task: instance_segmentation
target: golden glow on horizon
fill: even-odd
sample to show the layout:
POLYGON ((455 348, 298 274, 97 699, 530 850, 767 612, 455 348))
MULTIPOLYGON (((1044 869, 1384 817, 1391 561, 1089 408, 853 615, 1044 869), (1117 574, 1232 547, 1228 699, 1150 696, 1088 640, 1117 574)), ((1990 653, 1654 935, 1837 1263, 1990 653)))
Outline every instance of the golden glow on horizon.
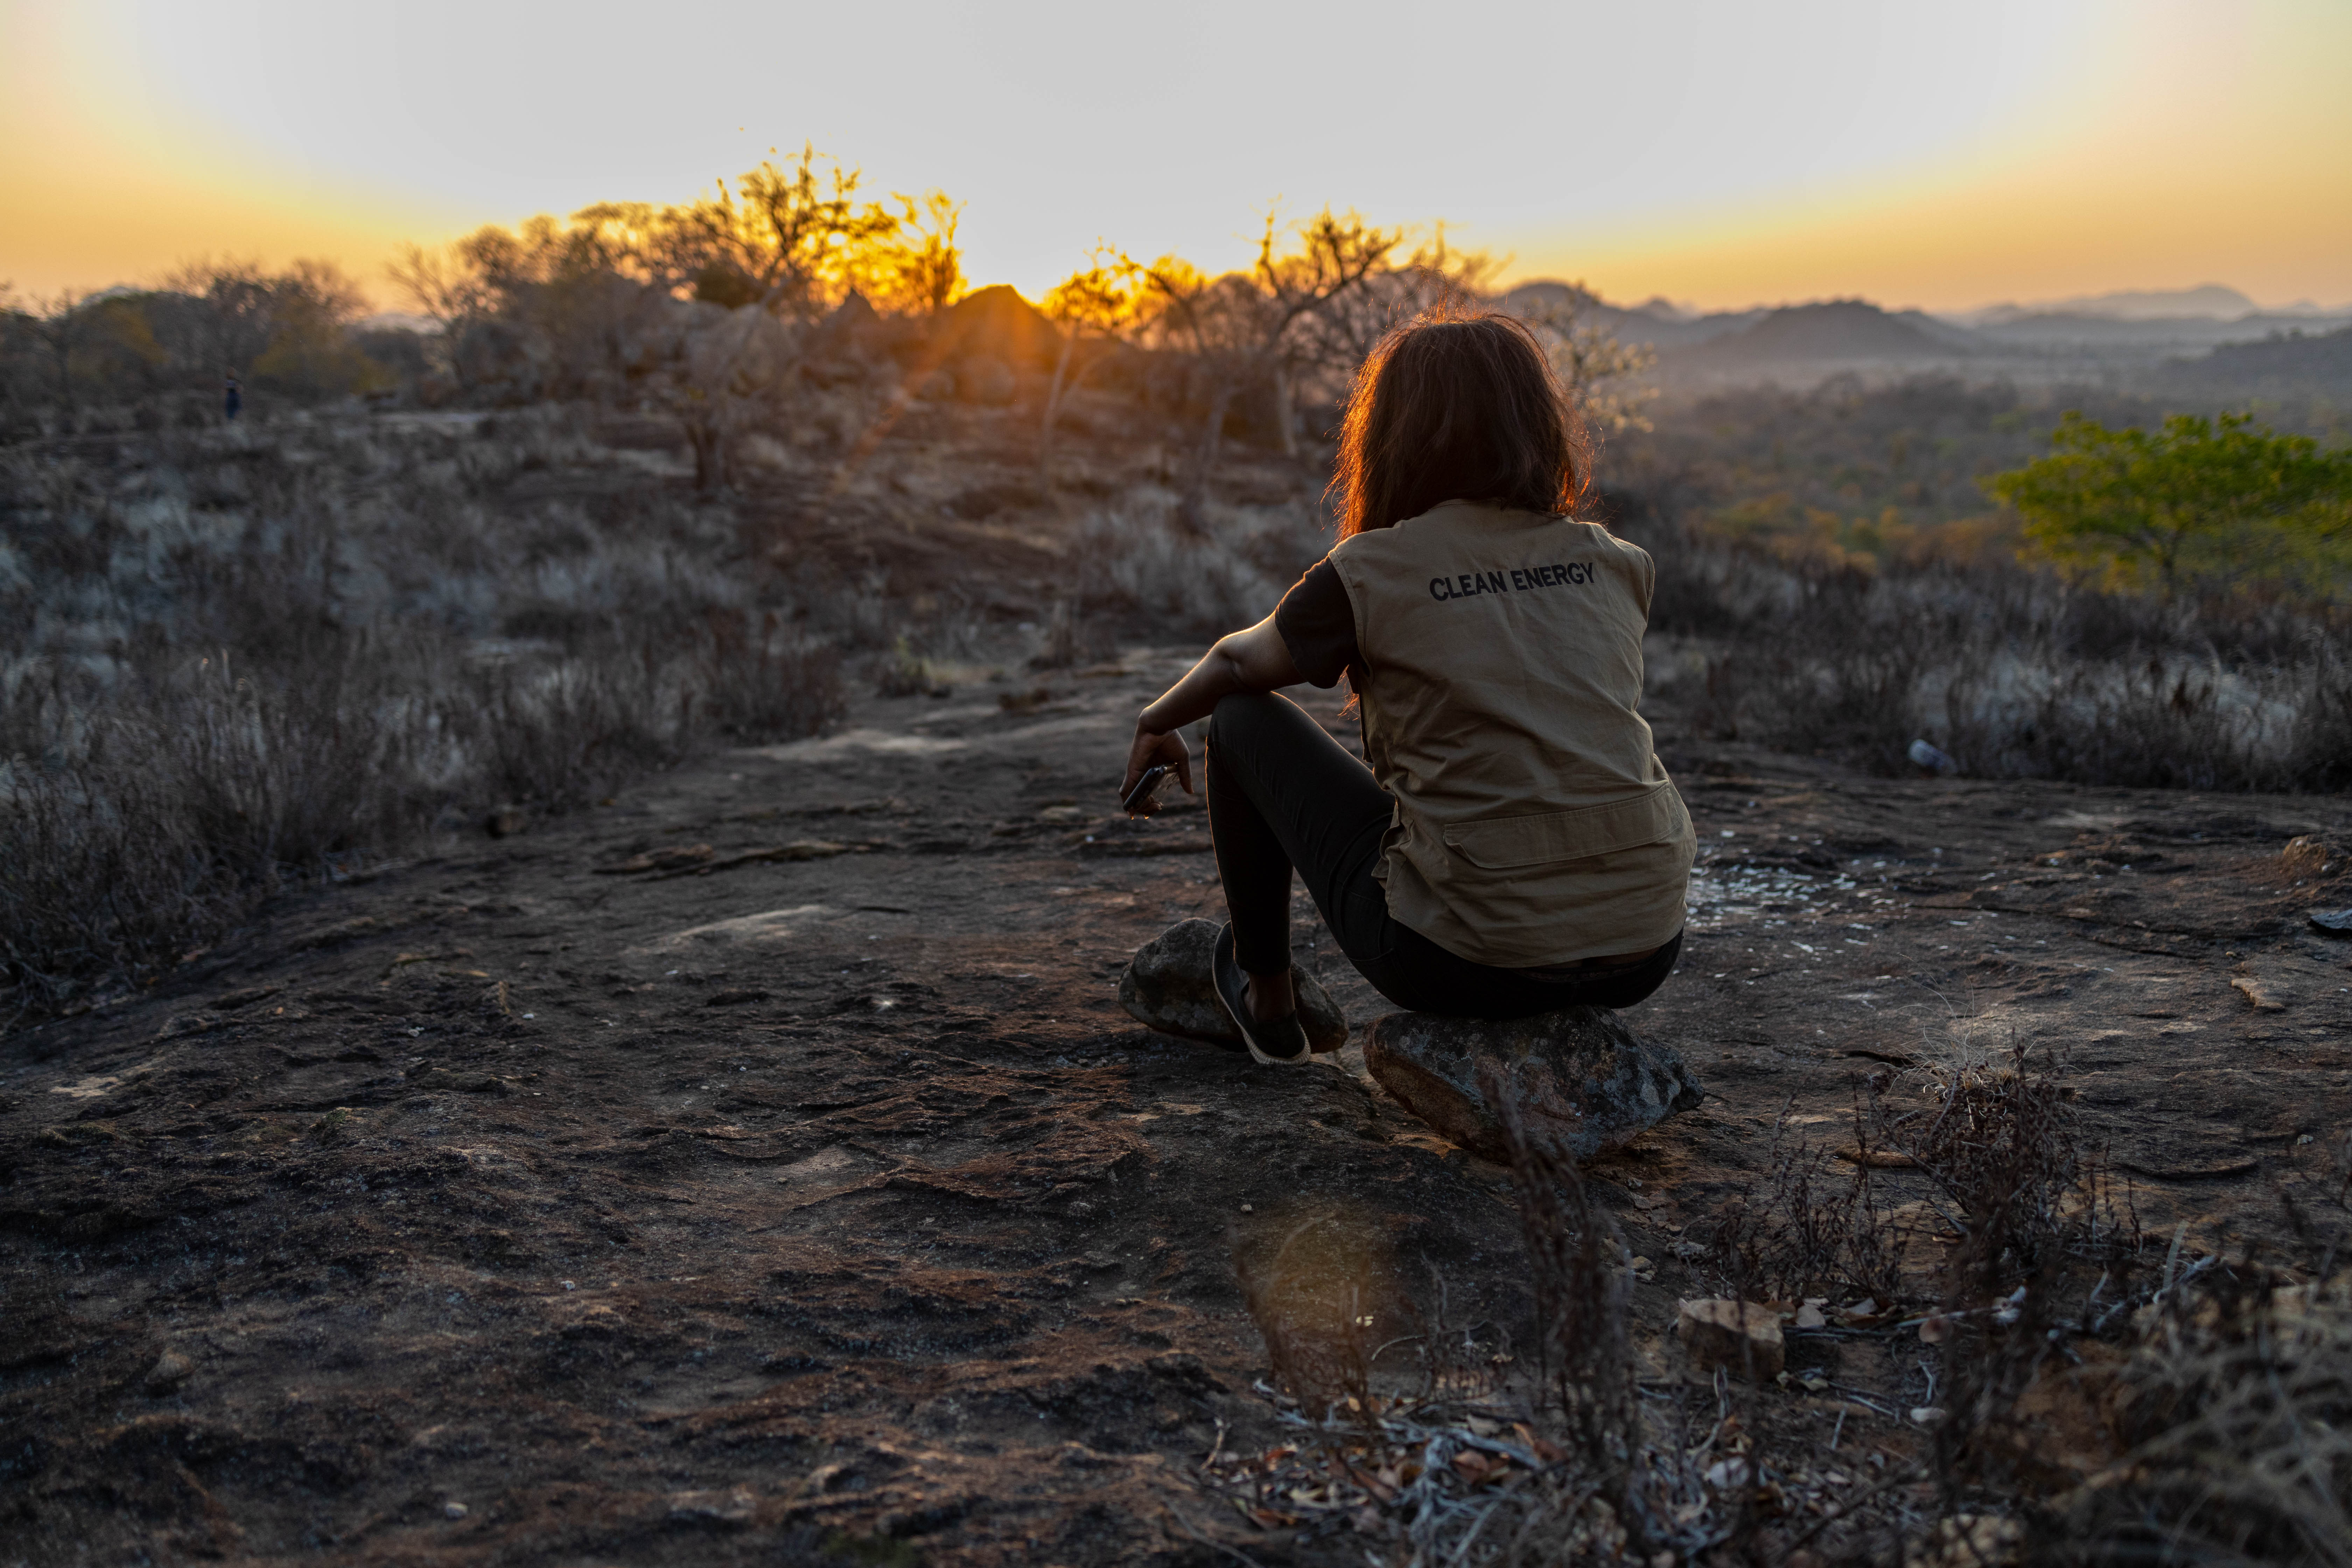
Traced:
POLYGON ((2158 0, 2061 0, 1986 7, 1965 33, 1868 0, 1808 0, 1770 29, 1713 0, 1622 11, 1496 5, 1479 13, 1486 35, 1530 39, 1525 51, 1481 47, 1466 100, 1439 111, 1413 94, 1378 109, 1379 123, 1342 134, 1333 83, 1412 68, 1411 31, 1367 26, 1372 44, 1328 44, 1307 13, 1205 5, 1197 38, 1108 39, 1069 54, 1042 43, 1080 13, 1042 4, 991 30, 959 7, 914 28, 826 11, 708 9, 737 30, 772 25, 823 58, 908 60, 889 84, 803 82, 764 65, 755 38, 713 63, 709 30, 577 22, 554 35, 535 5, 425 0, 362 15, 255 0, 173 8, 137 0, 0 0, 0 278, 24 293, 150 280, 194 256, 331 257, 392 306, 381 267, 396 247, 604 198, 676 200, 806 136, 866 169, 875 192, 941 185, 965 200, 968 274, 1040 295, 1100 236, 1148 254, 1173 248, 1211 268, 1238 264, 1263 204, 1357 205, 1378 221, 1446 220, 1452 241, 1510 256, 1509 278, 1578 277, 1615 300, 1665 296, 1712 309, 1848 295, 1939 310, 2131 288, 2228 283, 2265 302, 2352 303, 2352 7, 2295 0, 2223 9, 2158 0), (1256 17, 1274 31, 1279 71, 1213 36, 1256 17), (1550 99, 1503 108, 1490 72, 1516 58, 1550 99), (1540 67, 1580 43, 1624 63, 1593 73, 1540 67), (1297 62, 1353 46, 1321 71, 1297 62))
POLYGON ((2125 39, 2106 74, 2047 124, 1986 154, 1781 207, 1752 202, 1641 229, 1594 234, 1573 249, 1538 236, 1520 240, 1512 272, 1531 278, 1571 271, 1611 300, 1664 296, 1716 309, 1846 295, 1936 310, 2221 281, 2264 303, 2352 307, 2352 8, 2315 10, 2291 18, 2272 13, 2251 20, 2233 52, 2215 58, 2162 33, 2125 39))

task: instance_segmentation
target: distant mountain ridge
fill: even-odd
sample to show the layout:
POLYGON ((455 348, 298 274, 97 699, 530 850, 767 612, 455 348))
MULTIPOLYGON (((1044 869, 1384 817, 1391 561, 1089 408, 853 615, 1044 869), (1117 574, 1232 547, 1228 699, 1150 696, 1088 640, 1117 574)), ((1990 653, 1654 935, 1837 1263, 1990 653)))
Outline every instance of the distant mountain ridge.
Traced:
MULTIPOLYGON (((1632 307, 1612 305, 1580 286, 1544 279, 1516 286, 1496 303, 1519 315, 1571 306, 1581 321, 1606 328, 1625 342, 1648 344, 1659 356, 1655 374, 1662 383, 1714 385, 1786 378, 1808 380, 1829 374, 1900 375, 1932 371, 2050 382, 2112 373, 2184 374, 2226 347, 2259 345, 2352 324, 2352 310, 2332 317, 2262 312, 2241 292, 2217 284, 2174 291, 2123 292, 2062 303, 2083 310, 2003 306, 1969 320, 1913 310, 1889 311, 1865 300, 1853 299, 1695 315, 1660 298, 1632 307), (2193 310, 2236 311, 2229 315, 2186 313, 2193 310)), ((2332 384, 2337 376, 2333 344, 2326 350, 2294 349, 2246 356, 2230 374, 2311 379, 2332 384)))
POLYGON ((1663 355, 1677 369, 1730 369, 1777 363, 1825 363, 1940 361, 1978 352, 1961 333, 1915 312, 1899 317, 1864 300, 1847 300, 1783 308, 1770 311, 1748 326, 1663 355))
POLYGON ((2238 289, 2210 282, 2189 289, 2168 290, 2123 290, 2029 304, 2007 303, 1949 315, 1951 320, 1969 326, 1995 325, 2034 317, 2074 316, 2127 321, 2172 321, 2186 319, 2235 320, 2262 312, 2259 305, 2238 289))
POLYGON ((1743 311, 1689 314, 1659 297, 1634 307, 1613 306, 1580 287, 1551 279, 1521 284, 1504 293, 1496 302, 1510 313, 1526 315, 1535 307, 1572 304, 1580 319, 1605 327, 1625 342, 1647 343, 1660 350, 1699 342, 1752 325, 1768 312, 1760 308, 1743 311))

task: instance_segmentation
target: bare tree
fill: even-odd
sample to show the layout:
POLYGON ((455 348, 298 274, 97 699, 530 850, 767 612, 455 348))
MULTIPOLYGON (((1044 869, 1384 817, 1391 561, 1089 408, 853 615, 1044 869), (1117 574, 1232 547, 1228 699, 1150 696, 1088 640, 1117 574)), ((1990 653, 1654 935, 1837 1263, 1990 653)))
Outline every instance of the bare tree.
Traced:
POLYGON ((893 195, 901 210, 890 229, 869 235, 845 257, 844 269, 854 288, 887 309, 930 316, 952 304, 965 289, 957 234, 964 206, 936 189, 919 199, 900 193, 893 195))
POLYGON ((1256 366, 1262 340, 1264 300, 1248 276, 1234 273, 1213 280, 1184 259, 1169 255, 1147 266, 1122 256, 1121 261, 1143 282, 1151 312, 1147 330, 1158 345, 1185 354, 1194 369, 1195 391, 1205 405, 1205 419, 1175 519, 1187 531, 1203 532, 1205 495, 1220 455, 1223 426, 1234 399, 1256 366))
POLYGON ((1043 411, 1040 434, 1040 465, 1050 456, 1052 439, 1064 398, 1082 384, 1087 374, 1108 356, 1107 351, 1139 322, 1142 305, 1136 270, 1113 250, 1097 244, 1086 267, 1074 272, 1045 295, 1042 311, 1062 328, 1062 342, 1043 411), (1091 345, 1096 353, 1082 352, 1091 345))
POLYGON ((1267 298, 1262 353, 1273 386, 1281 447, 1286 457, 1297 455, 1292 391, 1296 371, 1313 361, 1312 327, 1387 268, 1389 258, 1404 238, 1403 230, 1370 227, 1354 211, 1337 217, 1327 205, 1318 215, 1296 227, 1294 247, 1277 250, 1277 219, 1268 214, 1253 276, 1267 298))
POLYGON ((418 311, 435 322, 446 339, 452 341, 467 322, 491 313, 497 304, 497 291, 489 277, 459 244, 442 250, 428 250, 413 243, 404 245, 385 271, 418 311))
POLYGON ((1652 425, 1643 409, 1658 395, 1655 388, 1637 385, 1637 379, 1655 363, 1655 351, 1646 344, 1626 344, 1590 312, 1596 300, 1580 282, 1570 285, 1563 296, 1537 302, 1526 310, 1524 319, 1536 329, 1565 388, 1591 424, 1613 433, 1628 429, 1649 430, 1652 425))
POLYGON ((695 458, 698 489, 723 489, 732 481, 735 443, 763 410, 788 396, 799 367, 799 342, 795 331, 761 309, 730 310, 705 300, 678 306, 677 332, 663 370, 653 383, 656 400, 680 419, 695 458))
POLYGON ((1327 207, 1315 217, 1286 228, 1269 214, 1252 270, 1212 279, 1172 256, 1146 266, 1121 258, 1140 280, 1155 311, 1150 331, 1161 344, 1189 354, 1198 370, 1205 419, 1177 516, 1181 526, 1198 531, 1209 484, 1220 458, 1224 424, 1236 397, 1254 384, 1272 391, 1279 445, 1286 456, 1297 455, 1292 387, 1298 370, 1314 361, 1313 323, 1335 310, 1381 273, 1403 237, 1402 231, 1372 228, 1353 213, 1337 216, 1327 207))
POLYGON ((758 288, 760 302, 774 313, 812 321, 824 312, 862 251, 896 235, 903 220, 878 204, 856 200, 859 171, 844 169, 806 144, 796 163, 766 162, 739 178, 740 197, 720 180, 715 195, 656 210, 611 204, 583 209, 574 222, 624 240, 635 263, 666 280, 680 282, 714 273, 730 273, 758 288), (829 166, 822 177, 815 167, 821 160, 829 166))
POLYGON ((1474 305, 1487 297, 1499 265, 1486 252, 1465 252, 1449 247, 1442 224, 1402 262, 1382 267, 1352 289, 1332 300, 1302 326, 1304 357, 1314 372, 1332 383, 1331 391, 1342 392, 1384 335, 1425 311, 1444 305, 1474 305))

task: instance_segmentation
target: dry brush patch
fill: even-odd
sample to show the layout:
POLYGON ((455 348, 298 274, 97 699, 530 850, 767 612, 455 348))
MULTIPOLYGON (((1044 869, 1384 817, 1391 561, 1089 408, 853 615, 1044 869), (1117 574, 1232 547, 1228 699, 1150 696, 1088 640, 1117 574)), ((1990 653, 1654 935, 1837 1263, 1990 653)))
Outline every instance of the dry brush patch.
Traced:
POLYGON ((709 743, 793 739, 827 727, 844 703, 837 649, 781 581, 761 583, 728 567, 726 521, 617 479, 595 510, 564 499, 518 506, 502 488, 517 475, 566 468, 592 482, 607 461, 557 409, 493 426, 404 428, 321 420, 206 436, 167 432, 99 458, 22 448, 6 454, 0 658, 0 1010, 17 1016, 89 999, 95 988, 147 979, 222 936, 280 887, 345 875, 502 807, 562 812, 709 743))
POLYGON ((1905 561, 1794 553, 1646 518, 1630 527, 1661 565, 1653 628, 1691 642, 1657 662, 1652 689, 1683 705, 1699 733, 1841 757, 1884 774, 1909 771, 1911 742, 1927 739, 1974 777, 2053 778, 2121 786, 2266 791, 2333 791, 2352 778, 2352 676, 2341 606, 2236 595, 2165 602, 2093 589, 2008 562, 1905 561))
POLYGON ((2339 1160, 2293 1199, 2298 1257, 2271 1264, 2143 1235, 2054 1068, 2018 1053, 1871 1086, 1844 1138, 1821 1144, 1783 1132, 1763 1173, 1684 1248, 1717 1289, 1786 1328, 1795 1364, 1774 1379, 1662 1363, 1643 1351, 1629 1297, 1636 1260, 1571 1161, 1529 1138, 1507 1077, 1490 1073, 1486 1092, 1507 1132, 1533 1310, 1518 1352, 1493 1319, 1451 1320, 1442 1279, 1417 1307, 1374 1247, 1340 1246, 1328 1215, 1290 1226, 1278 1243, 1236 1250, 1247 1306, 1265 1340, 1281 1441, 1259 1453, 1213 1452, 1194 1480, 1255 1530, 1313 1540, 1351 1536, 1370 1563, 1414 1565, 1578 1562, 1890 1563, 2346 1562, 2352 1452, 2342 1435, 2352 1383, 2352 1279, 2339 1270, 2348 1182, 2339 1160))

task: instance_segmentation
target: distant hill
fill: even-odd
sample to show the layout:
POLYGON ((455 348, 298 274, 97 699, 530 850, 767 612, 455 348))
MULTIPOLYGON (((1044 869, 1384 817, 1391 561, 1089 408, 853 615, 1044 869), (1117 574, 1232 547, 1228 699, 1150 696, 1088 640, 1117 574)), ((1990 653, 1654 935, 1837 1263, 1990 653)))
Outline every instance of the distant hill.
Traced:
POLYGON ((2233 320, 2258 313, 2261 308, 2251 299, 2233 288, 2210 283, 2184 289, 2119 291, 2025 305, 2005 304, 1956 316, 1955 320, 1970 326, 2000 325, 2028 318, 2084 317, 2120 321, 2171 321, 2188 319, 2233 320))
POLYGON ((1851 372, 1872 381, 1943 371, 2029 384, 2059 384, 2117 374, 2160 378, 2188 390, 2348 388, 2341 361, 2352 314, 2320 317, 2261 312, 2240 292, 2217 285, 2162 293, 2117 293, 2078 302, 2084 311, 2004 307, 1969 318, 1885 309, 1860 299, 1696 315, 1659 298, 1631 307, 1612 304, 1572 284, 1544 279, 1516 286, 1496 302, 1523 315, 1546 306, 1572 305, 1581 319, 1657 351, 1660 384, 1693 389, 1767 381, 1801 384, 1851 372), (2233 315, 2157 314, 2159 308, 2184 309, 2236 310, 2233 315))
POLYGON ((1580 318, 1610 329, 1623 343, 1647 343, 1660 350, 1706 342, 1751 325, 1766 313, 1760 310, 1694 315, 1658 297, 1635 307, 1614 306, 1573 285, 1552 280, 1540 280, 1515 286, 1496 301, 1503 310, 1519 315, 1540 304, 1573 303, 1580 318))
POLYGON ((1840 300, 1778 309, 1745 328, 1689 347, 1662 353, 1662 367, 1677 372, 1740 372, 1775 365, 1873 364, 1945 362, 1976 352, 1966 334, 1931 319, 1906 320, 1863 300, 1840 300))
POLYGON ((1915 309, 1892 313, 1892 319, 1908 325, 1930 340, 1966 352, 1975 352, 1983 346, 1978 334, 1930 313, 1915 309))

